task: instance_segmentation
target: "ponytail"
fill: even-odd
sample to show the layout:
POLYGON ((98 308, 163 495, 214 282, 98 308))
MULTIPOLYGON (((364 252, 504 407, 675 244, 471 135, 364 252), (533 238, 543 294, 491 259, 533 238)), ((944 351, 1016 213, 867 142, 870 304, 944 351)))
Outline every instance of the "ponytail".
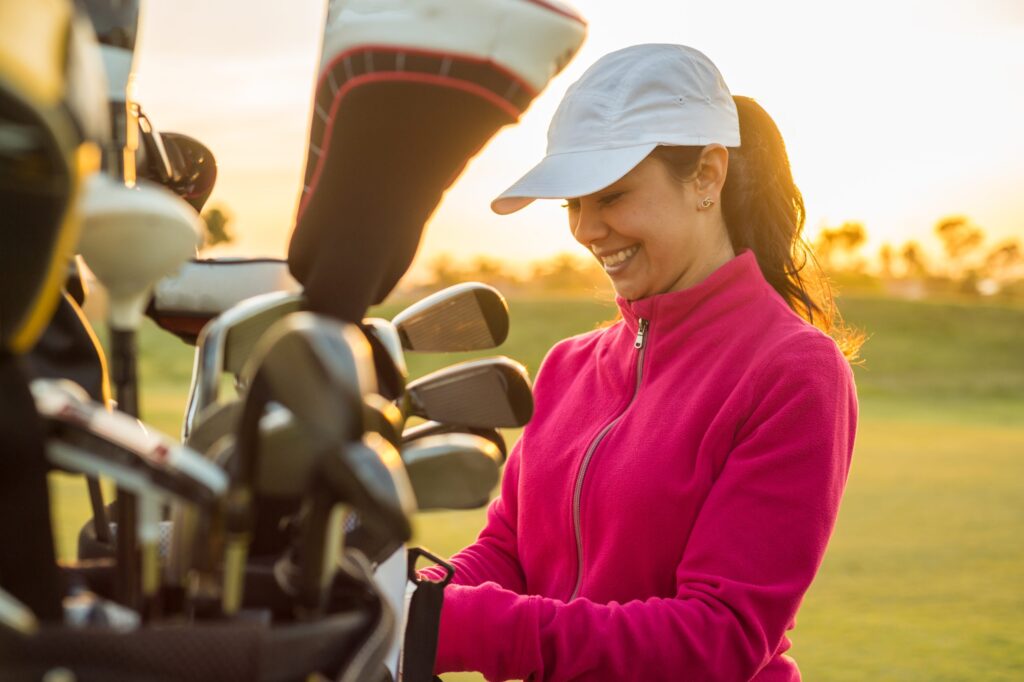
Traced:
MULTIPOLYGON (((805 223, 805 208, 803 198, 793 179, 783 138, 775 123, 764 109, 750 97, 734 96, 739 118, 741 147, 730 149, 728 174, 722 191, 722 212, 734 252, 750 249, 754 254, 764 278, 798 315, 834 338, 849 361, 855 361, 864 335, 845 327, 835 305, 830 285, 801 234, 805 223)), ((683 178, 692 174, 700 157, 701 147, 663 147, 656 148, 654 154, 662 158, 676 176, 683 178)))

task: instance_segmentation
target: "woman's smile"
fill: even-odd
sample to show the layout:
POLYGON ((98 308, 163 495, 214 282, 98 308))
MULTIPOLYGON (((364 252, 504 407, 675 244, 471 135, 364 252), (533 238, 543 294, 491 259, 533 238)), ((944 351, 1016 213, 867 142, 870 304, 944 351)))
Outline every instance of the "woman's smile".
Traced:
POLYGON ((595 253, 607 274, 613 276, 623 272, 627 268, 641 248, 640 244, 635 244, 624 248, 612 251, 606 251, 602 253, 595 253))

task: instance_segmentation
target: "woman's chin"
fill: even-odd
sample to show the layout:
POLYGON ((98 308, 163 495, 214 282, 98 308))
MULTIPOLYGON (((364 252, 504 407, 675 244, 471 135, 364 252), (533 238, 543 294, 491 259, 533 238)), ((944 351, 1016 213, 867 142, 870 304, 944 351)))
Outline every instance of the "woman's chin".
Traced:
POLYGON ((633 301, 644 297, 645 295, 640 288, 628 282, 618 282, 612 279, 612 285, 617 295, 628 301, 633 301))

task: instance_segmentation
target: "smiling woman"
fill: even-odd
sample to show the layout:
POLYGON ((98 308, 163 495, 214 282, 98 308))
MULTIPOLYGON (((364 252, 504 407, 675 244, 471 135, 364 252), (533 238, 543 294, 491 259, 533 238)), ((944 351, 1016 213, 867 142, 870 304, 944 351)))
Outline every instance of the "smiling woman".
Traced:
POLYGON ((786 633, 825 553, 849 470, 857 410, 851 370, 836 342, 810 323, 825 324, 801 271, 803 203, 791 178, 781 137, 771 119, 751 100, 734 100, 714 64, 693 48, 664 44, 629 47, 600 58, 568 91, 552 120, 546 157, 491 204, 498 213, 510 213, 538 198, 566 198, 572 236, 600 261, 616 289, 621 319, 609 326, 565 340, 548 352, 535 381, 535 413, 509 457, 500 493, 476 542, 450 558, 457 571, 442 610, 436 671, 477 670, 494 679, 579 680, 646 679, 800 680, 786 633))

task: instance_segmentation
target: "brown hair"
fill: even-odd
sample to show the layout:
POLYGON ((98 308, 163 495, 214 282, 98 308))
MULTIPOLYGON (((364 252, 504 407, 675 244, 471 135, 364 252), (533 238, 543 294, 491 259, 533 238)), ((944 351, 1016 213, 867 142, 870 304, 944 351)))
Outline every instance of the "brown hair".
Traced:
MULTIPOLYGON (((803 198, 793 179, 783 138, 775 123, 765 110, 750 97, 735 96, 742 142, 740 147, 730 148, 729 167, 721 198, 723 215, 733 249, 737 252, 747 248, 753 252, 764 277, 796 313, 834 338, 849 361, 855 360, 863 340, 862 334, 845 326, 835 305, 831 286, 814 257, 812 249, 801 236, 805 221, 805 210, 803 198)), ((703 146, 658 146, 651 155, 665 163, 672 175, 681 180, 693 179, 703 146)))

